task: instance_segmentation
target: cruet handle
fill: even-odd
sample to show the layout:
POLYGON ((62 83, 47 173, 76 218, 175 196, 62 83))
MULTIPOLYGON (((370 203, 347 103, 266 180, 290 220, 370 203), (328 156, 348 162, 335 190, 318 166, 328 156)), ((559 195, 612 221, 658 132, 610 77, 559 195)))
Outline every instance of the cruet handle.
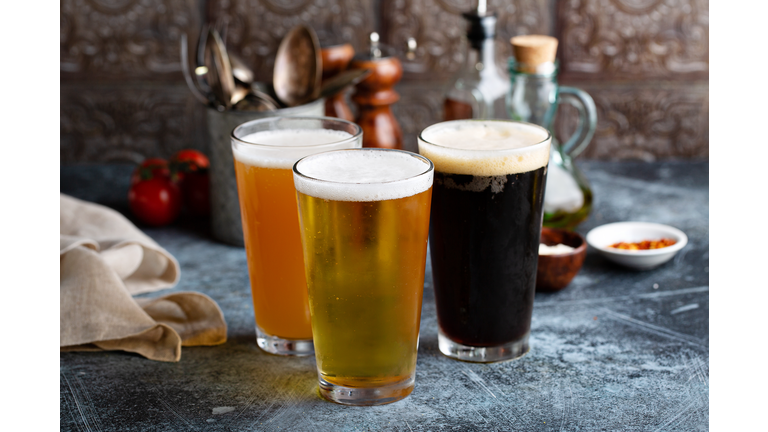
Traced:
POLYGON ((597 119, 596 108, 593 99, 588 93, 576 88, 565 86, 559 86, 559 97, 561 101, 569 104, 577 109, 579 118, 578 127, 574 133, 562 146, 562 151, 572 157, 575 157, 585 150, 589 144, 595 132, 597 119))
POLYGON ((471 90, 472 100, 472 104, 473 119, 484 119, 488 117, 487 107, 483 95, 478 88, 474 88, 471 90))

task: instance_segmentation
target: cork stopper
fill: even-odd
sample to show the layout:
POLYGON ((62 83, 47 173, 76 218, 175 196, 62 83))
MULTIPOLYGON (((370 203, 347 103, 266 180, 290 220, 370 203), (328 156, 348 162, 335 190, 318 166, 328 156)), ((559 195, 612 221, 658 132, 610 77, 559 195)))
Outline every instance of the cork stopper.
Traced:
POLYGON ((554 63, 556 55, 558 40, 554 37, 542 35, 522 35, 513 37, 510 40, 513 50, 513 54, 518 65, 517 69, 522 72, 531 73, 544 73, 554 70, 554 63))

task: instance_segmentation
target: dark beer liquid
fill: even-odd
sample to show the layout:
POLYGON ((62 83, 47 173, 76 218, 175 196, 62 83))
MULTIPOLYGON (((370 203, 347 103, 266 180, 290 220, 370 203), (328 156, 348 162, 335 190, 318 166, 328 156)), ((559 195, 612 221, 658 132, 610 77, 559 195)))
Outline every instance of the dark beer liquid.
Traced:
POLYGON ((542 217, 543 196, 546 174, 546 166, 533 171, 503 176, 483 177, 435 172, 430 223, 430 245, 438 322, 443 334, 455 342, 470 346, 495 346, 521 340, 530 330, 542 217))

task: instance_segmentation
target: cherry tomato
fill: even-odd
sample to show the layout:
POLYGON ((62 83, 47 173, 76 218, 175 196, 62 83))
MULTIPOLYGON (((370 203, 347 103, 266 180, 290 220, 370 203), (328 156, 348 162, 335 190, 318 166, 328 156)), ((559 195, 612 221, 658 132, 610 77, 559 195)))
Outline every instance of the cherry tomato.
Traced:
POLYGON ((209 189, 209 178, 208 171, 210 163, 207 157, 202 153, 196 150, 190 149, 185 149, 176 153, 169 161, 172 180, 178 185, 182 192, 183 204, 189 213, 195 216, 207 216, 210 212, 209 189))
POLYGON ((178 152, 170 159, 169 164, 175 181, 181 181, 186 173, 204 170, 208 169, 210 164, 208 158, 202 153, 196 150, 190 149, 186 149, 178 152))
POLYGON ((184 205, 191 215, 198 216, 208 216, 210 212, 209 189, 209 175, 207 170, 202 171, 192 172, 186 174, 181 184, 183 201, 184 205))
POLYGON ((156 226, 166 225, 174 221, 180 215, 182 200, 181 193, 178 187, 169 178, 159 177, 154 177, 147 180, 143 180, 131 186, 128 197, 131 210, 139 220, 149 225, 156 226))
POLYGON ((154 177, 161 177, 170 178, 170 170, 168 162, 166 160, 158 158, 148 158, 141 163, 133 172, 131 178, 131 186, 143 180, 147 180, 154 177))

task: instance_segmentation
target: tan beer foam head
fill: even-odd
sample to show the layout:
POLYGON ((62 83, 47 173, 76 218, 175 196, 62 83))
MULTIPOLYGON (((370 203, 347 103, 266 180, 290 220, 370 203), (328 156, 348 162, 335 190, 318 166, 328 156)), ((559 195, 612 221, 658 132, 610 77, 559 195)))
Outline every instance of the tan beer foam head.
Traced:
POLYGON ((291 169, 295 162, 305 156, 325 151, 349 148, 361 147, 361 139, 355 141, 350 133, 343 131, 320 129, 284 129, 258 132, 244 136, 237 141, 233 139, 233 155, 236 160, 249 165, 264 168, 291 169))
POLYGON ((354 201, 363 202, 399 199, 418 194, 427 190, 432 186, 433 172, 430 162, 410 152, 375 149, 356 149, 320 153, 300 160, 294 170, 294 183, 297 191, 318 198, 339 201, 354 201))
POLYGON ((422 132, 418 141, 419 153, 431 160, 435 166, 435 170, 444 173, 483 176, 495 176, 522 173, 532 171, 548 165, 551 136, 547 130, 536 125, 520 122, 493 120, 459 120, 440 123, 429 127, 422 132))
POLYGON ((537 69, 540 65, 554 62, 556 58, 558 40, 554 37, 542 35, 523 35, 510 38, 513 50, 513 54, 520 70, 529 73, 536 73, 537 69))

